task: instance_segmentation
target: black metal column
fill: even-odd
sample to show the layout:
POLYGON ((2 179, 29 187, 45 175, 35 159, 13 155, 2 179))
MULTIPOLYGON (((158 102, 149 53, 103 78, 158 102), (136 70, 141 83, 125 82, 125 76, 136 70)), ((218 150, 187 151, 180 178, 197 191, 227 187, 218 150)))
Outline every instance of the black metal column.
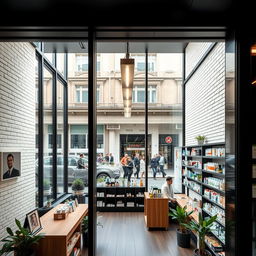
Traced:
POLYGON ((43 84, 43 59, 41 55, 37 55, 38 61, 38 112, 38 171, 38 205, 39 207, 43 207, 43 197, 44 185, 43 181, 44 177, 43 153, 44 144, 43 123, 43 89, 44 91, 43 84))
POLYGON ((57 102, 57 76, 56 72, 53 72, 52 75, 53 75, 52 88, 52 133, 52 160, 53 158, 52 167, 52 174, 53 180, 52 178, 53 187, 53 198, 56 199, 57 197, 57 106, 56 108, 57 102))
MULTIPOLYGON (((63 133, 63 137, 64 135, 63 141, 63 145, 64 165, 64 193, 68 193, 68 146, 69 148, 68 141, 68 83, 65 83, 64 88, 63 103, 64 111, 63 122, 64 120, 63 133)), ((64 58, 64 77, 68 82, 68 53, 65 53, 64 58)))
POLYGON ((186 71, 186 46, 184 47, 183 54, 183 61, 182 66, 183 64, 182 77, 182 135, 183 133, 182 142, 182 146, 185 146, 186 141, 185 140, 185 128, 186 130, 185 121, 186 121, 185 114, 185 87, 186 71))
POLYGON ((96 122, 96 49, 95 32, 93 28, 89 28, 88 54, 88 61, 89 65, 88 76, 88 120, 89 127, 88 132, 88 180, 89 202, 89 221, 88 232, 89 236, 88 245, 88 256, 96 256, 96 217, 97 219, 96 210, 96 148, 96 137, 97 133, 96 122))
POLYGON ((148 47, 146 47, 145 52, 145 152, 146 150, 145 159, 145 183, 146 191, 148 191, 148 162, 149 158, 148 145, 148 47))

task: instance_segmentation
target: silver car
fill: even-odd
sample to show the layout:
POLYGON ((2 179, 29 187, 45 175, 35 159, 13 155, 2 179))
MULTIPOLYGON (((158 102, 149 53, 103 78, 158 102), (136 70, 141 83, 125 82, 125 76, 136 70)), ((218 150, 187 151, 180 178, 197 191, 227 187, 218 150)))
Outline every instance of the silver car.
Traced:
MULTIPOLYGON (((77 166, 77 162, 79 158, 80 157, 74 156, 69 156, 68 159, 68 183, 70 184, 75 180, 73 179, 79 178, 83 180, 86 185, 88 184, 88 159, 84 158, 86 168, 84 169, 78 169, 77 166)), ((97 178, 103 177, 107 177, 117 179, 120 177, 120 167, 104 164, 104 165, 97 163, 97 178)), ((48 156, 44 157, 44 180, 50 180, 52 176, 52 156, 48 156)), ((64 169, 63 160, 63 156, 59 155, 57 157, 57 181, 58 185, 64 184, 63 183, 63 167, 64 169)), ((36 175, 38 172, 38 160, 36 160, 36 175)))

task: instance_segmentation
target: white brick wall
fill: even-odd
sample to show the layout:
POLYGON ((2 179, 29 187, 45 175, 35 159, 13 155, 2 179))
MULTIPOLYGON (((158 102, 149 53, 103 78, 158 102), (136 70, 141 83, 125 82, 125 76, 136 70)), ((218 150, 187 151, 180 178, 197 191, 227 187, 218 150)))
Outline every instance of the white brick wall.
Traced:
POLYGON ((205 53, 212 43, 210 42, 192 42, 188 44, 186 48, 185 65, 185 77, 187 77, 205 53))
POLYGON ((23 222, 26 214, 35 208, 35 48, 29 43, 0 42, 0 152, 4 150, 14 150, 22 152, 21 163, 22 167, 21 172, 21 177, 4 182, 0 181, 0 238, 6 235, 5 230, 7 226, 15 227, 14 219, 17 218, 23 222))
POLYGON ((216 143, 225 141, 225 43, 219 43, 211 52, 196 72, 186 84, 186 91, 185 108, 186 120, 185 124, 186 128, 186 145, 193 145, 197 143, 194 136, 201 135, 205 135, 207 138, 207 143, 216 143))

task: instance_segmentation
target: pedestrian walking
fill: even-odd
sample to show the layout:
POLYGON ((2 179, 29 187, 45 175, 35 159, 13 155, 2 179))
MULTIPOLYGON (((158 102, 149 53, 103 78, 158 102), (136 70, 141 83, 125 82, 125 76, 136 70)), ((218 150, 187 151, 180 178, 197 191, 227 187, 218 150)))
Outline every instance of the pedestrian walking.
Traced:
POLYGON ((137 179, 139 178, 140 166, 140 162, 139 155, 137 152, 133 160, 135 168, 136 168, 136 172, 135 172, 134 176, 138 178, 137 179))
POLYGON ((130 185, 131 178, 133 171, 134 165, 132 160, 130 156, 129 155, 127 159, 127 165, 126 163, 127 172, 128 182, 130 185))
POLYGON ((127 170, 128 172, 127 168, 127 164, 128 154, 125 154, 123 158, 121 160, 121 164, 123 168, 124 173, 123 178, 126 178, 128 175, 127 170))
POLYGON ((151 162, 151 167, 153 174, 154 179, 156 179, 157 167, 158 166, 157 162, 157 158, 155 157, 157 157, 155 154, 154 157, 151 159, 150 164, 151 162))
POLYGON ((140 158, 140 165, 141 179, 145 174, 145 158, 143 154, 140 158))
POLYGON ((160 152, 160 156, 159 163, 160 171, 162 174, 164 178, 166 175, 165 171, 164 170, 164 165, 166 161, 165 162, 165 158, 160 152))

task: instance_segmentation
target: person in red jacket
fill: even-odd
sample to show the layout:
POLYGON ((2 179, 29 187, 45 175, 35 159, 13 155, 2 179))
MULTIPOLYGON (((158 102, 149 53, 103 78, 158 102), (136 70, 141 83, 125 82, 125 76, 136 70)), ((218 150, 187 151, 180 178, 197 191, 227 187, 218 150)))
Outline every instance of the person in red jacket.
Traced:
POLYGON ((127 162, 128 158, 128 154, 125 154, 123 158, 121 160, 121 164, 123 168, 124 172, 124 174, 123 178, 126 178, 128 175, 127 162))

